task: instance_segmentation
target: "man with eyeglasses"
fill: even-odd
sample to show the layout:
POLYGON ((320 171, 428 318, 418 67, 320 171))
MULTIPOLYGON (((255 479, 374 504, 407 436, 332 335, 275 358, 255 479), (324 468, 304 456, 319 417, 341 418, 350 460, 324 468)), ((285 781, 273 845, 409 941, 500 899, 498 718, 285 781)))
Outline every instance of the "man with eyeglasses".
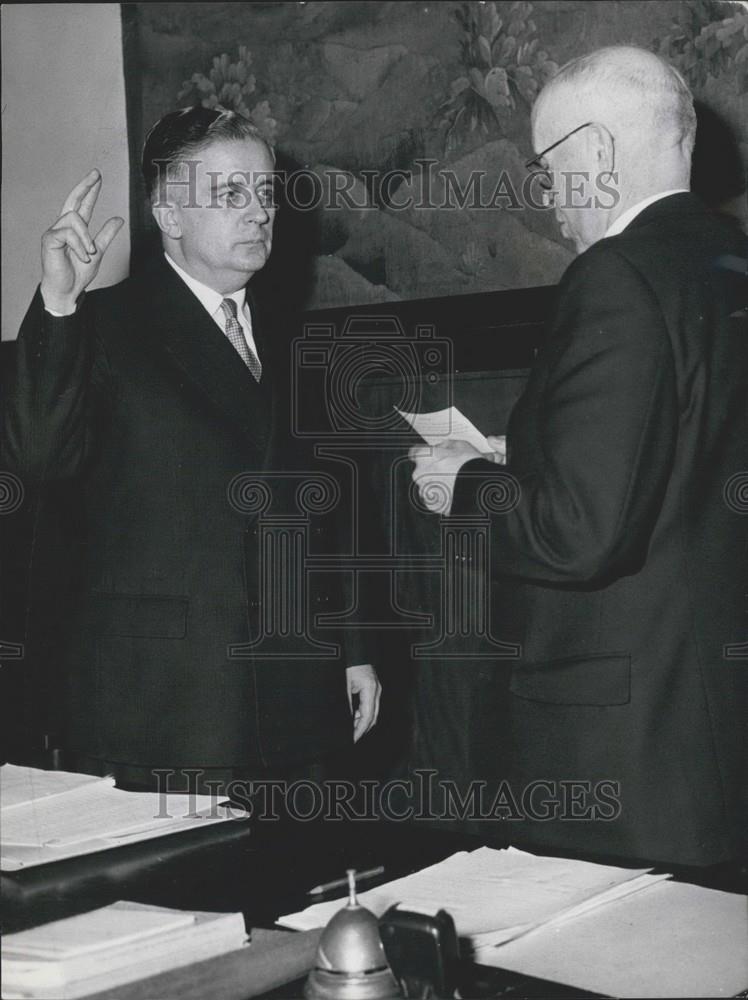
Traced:
POLYGON ((480 490, 492 476, 513 476, 520 502, 508 513, 491 515, 491 558, 499 631, 522 646, 510 679, 511 776, 515 800, 532 786, 537 807, 513 826, 516 839, 543 848, 695 866, 733 861, 746 851, 747 676, 745 485, 748 477, 748 341, 745 318, 746 289, 728 263, 746 259, 745 237, 711 213, 688 189, 696 122, 691 95, 680 74, 650 52, 612 46, 568 63, 540 94, 532 113, 533 146, 538 152, 529 165, 547 172, 550 202, 562 230, 580 253, 562 279, 550 330, 507 428, 505 468, 485 461, 464 441, 413 451, 415 480, 428 504, 427 484, 436 478, 451 489, 451 515, 481 514, 480 490))

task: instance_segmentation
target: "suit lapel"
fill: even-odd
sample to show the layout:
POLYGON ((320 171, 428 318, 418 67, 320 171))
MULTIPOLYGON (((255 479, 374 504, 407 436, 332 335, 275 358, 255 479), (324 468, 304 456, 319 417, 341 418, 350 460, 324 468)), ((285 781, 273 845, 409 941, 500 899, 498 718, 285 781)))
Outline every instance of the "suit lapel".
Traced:
POLYGON ((266 363, 267 351, 262 351, 260 329, 253 330, 263 355, 263 379, 257 383, 234 348, 199 301, 162 257, 140 276, 137 300, 143 312, 139 328, 149 332, 150 344, 219 412, 246 436, 264 456, 268 447, 271 430, 272 366, 266 363))

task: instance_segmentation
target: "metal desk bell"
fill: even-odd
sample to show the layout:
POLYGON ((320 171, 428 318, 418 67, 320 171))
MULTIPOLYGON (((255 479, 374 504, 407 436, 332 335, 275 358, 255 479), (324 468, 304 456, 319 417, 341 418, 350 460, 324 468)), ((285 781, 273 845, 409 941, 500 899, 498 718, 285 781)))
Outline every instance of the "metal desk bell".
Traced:
POLYGON ((331 918, 321 936, 317 952, 315 967, 309 974, 304 991, 305 1000, 394 1000, 403 996, 387 960, 380 936, 377 919, 373 913, 359 904, 356 897, 355 870, 349 869, 347 873, 349 886, 349 902, 331 918))

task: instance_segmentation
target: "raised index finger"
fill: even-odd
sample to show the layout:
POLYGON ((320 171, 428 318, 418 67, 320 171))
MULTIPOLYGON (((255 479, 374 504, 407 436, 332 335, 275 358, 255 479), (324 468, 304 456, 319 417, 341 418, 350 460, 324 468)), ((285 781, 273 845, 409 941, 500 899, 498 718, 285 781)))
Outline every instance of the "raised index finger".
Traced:
POLYGON ((101 180, 101 176, 98 170, 94 168, 75 186, 68 196, 64 203, 60 214, 63 215, 71 211, 79 212, 85 198, 87 200, 87 206, 89 213, 89 217, 95 201, 95 196, 92 200, 86 197, 101 180))

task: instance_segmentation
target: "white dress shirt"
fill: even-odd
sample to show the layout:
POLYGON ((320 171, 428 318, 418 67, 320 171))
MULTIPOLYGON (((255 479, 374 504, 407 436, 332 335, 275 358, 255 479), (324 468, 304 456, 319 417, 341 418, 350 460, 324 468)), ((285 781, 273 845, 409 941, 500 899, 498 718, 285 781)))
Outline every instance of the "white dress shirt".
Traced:
POLYGON ((646 208, 657 201, 674 194, 688 192, 688 188, 680 188, 660 192, 643 199, 627 209, 613 222, 606 232, 604 238, 616 235, 622 232, 633 220, 637 216, 646 208))
POLYGON ((253 337, 251 315, 246 300, 245 288, 243 288, 229 295, 223 295, 200 282, 183 270, 168 254, 163 253, 167 261, 197 298, 221 330, 225 334, 226 318, 221 306, 222 299, 231 298, 237 305, 237 318, 249 348, 259 359, 259 354, 253 337))

